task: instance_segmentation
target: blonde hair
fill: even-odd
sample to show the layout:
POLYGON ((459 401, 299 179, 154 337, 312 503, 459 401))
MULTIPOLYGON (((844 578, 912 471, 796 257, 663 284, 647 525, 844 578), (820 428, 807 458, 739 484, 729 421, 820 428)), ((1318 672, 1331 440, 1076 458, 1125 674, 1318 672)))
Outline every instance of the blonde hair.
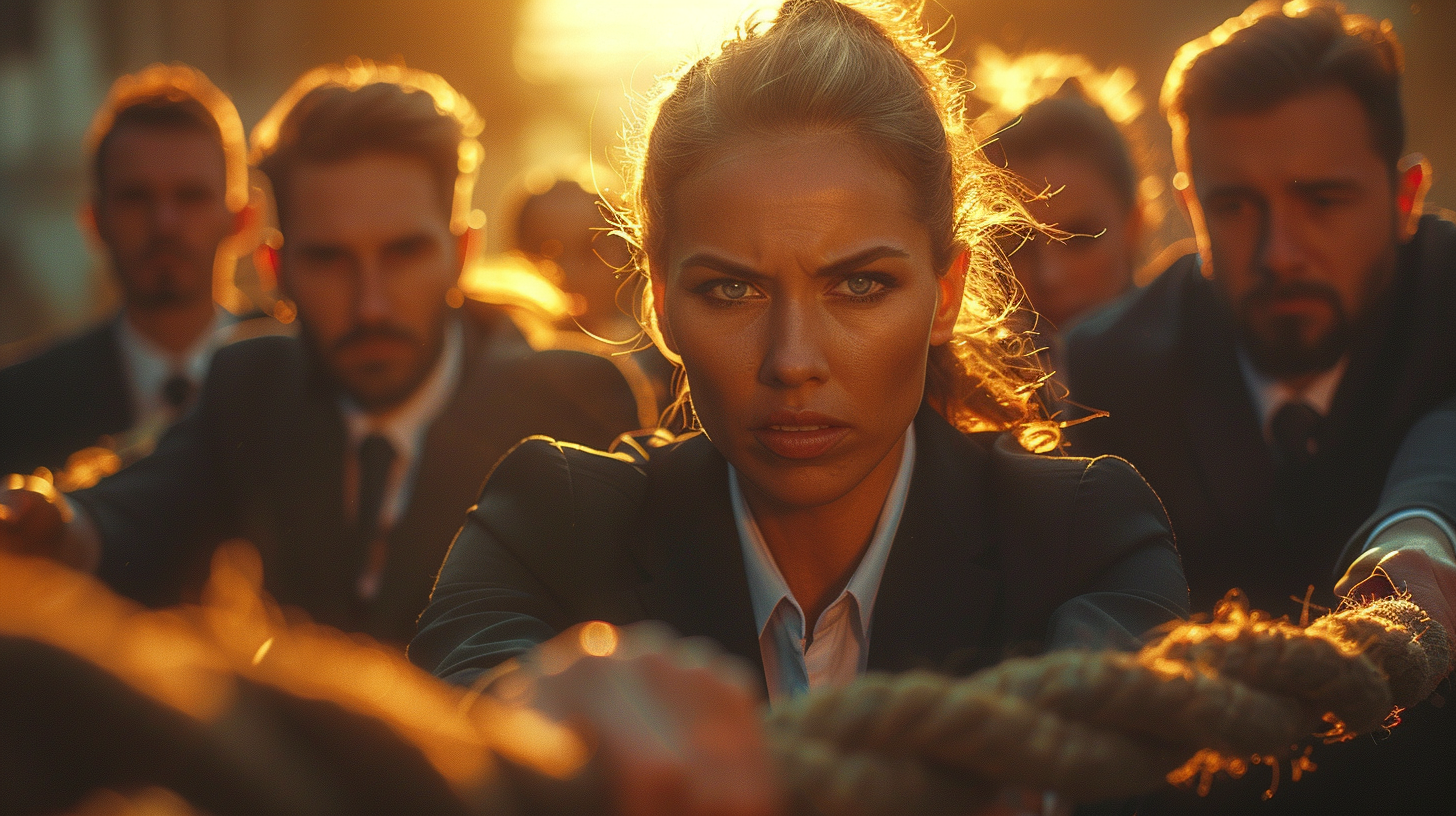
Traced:
MULTIPOLYGON (((964 111, 965 82, 956 67, 943 58, 920 30, 917 14, 878 3, 847 4, 833 0, 787 0, 770 26, 750 23, 716 53, 699 60, 662 84, 637 131, 628 137, 628 182, 619 226, 635 250, 638 272, 649 279, 662 257, 674 192, 680 182, 733 139, 808 127, 842 131, 876 154, 909 182, 917 214, 930 231, 936 266, 943 274, 963 251, 969 261, 962 306, 952 342, 931 349, 926 397, 961 431, 1013 430, 1028 450, 1047 451, 1060 443, 1060 428, 1046 417, 1034 392, 1045 379, 1030 338, 1008 324, 1021 296, 996 239, 1033 228, 1010 177, 984 159, 969 132, 964 111)), ((674 361, 656 325, 649 286, 643 286, 642 320, 653 341, 674 361)))

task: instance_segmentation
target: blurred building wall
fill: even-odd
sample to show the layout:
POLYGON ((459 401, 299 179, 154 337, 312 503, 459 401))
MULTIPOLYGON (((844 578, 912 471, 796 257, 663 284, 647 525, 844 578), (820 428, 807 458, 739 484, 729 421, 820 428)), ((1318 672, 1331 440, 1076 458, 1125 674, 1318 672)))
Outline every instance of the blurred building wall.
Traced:
MULTIPOLYGON (((72 330, 114 308, 104 263, 78 229, 75 214, 88 190, 80 143, 86 124, 112 78, 158 60, 194 63, 234 97, 246 126, 251 127, 294 77, 310 66, 355 55, 382 60, 397 59, 443 75, 477 105, 486 119, 486 157, 475 203, 497 222, 486 229, 494 249, 500 246, 501 197, 522 170, 558 155, 584 154, 607 160, 620 130, 624 90, 645 91, 661 63, 643 57, 617 76, 603 76, 590 88, 524 79, 512 61, 525 3, 548 2, 589 19, 603 7, 615 9, 628 23, 603 28, 603 36, 624 41, 593 44, 586 59, 602 48, 649 53, 662 38, 651 27, 673 7, 763 6, 752 0, 547 0, 0 0, 0 360, 7 344, 72 330)), ((953 12, 957 21, 937 37, 954 58, 973 59, 976 44, 990 41, 1009 53, 1039 48, 1083 53, 1100 66, 1128 65, 1136 72, 1149 109, 1138 122, 1146 134, 1152 173, 1166 180, 1171 174, 1167 129, 1156 113, 1156 94, 1175 48, 1243 9, 1242 0, 1104 0, 936 0, 925 5, 933 28, 953 12)), ((1438 170, 1431 201, 1456 210, 1456 182, 1443 169, 1456 166, 1456 111, 1449 44, 1456 40, 1456 1, 1350 0, 1350 8, 1391 19, 1407 50, 1406 93, 1411 149, 1426 152, 1438 170)), ((1166 241, 1187 233, 1180 214, 1171 208, 1162 233, 1166 241)))

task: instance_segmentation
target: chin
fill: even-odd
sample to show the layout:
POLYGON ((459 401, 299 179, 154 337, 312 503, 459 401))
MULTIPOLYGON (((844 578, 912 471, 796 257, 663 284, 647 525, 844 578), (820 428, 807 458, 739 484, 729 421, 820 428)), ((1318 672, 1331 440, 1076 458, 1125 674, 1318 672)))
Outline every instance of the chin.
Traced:
POLYGON ((408 400, 414 393, 419 383, 413 379, 392 371, 365 370, 345 373, 337 378, 344 391, 357 403, 367 411, 376 412, 390 409, 399 405, 408 400))
POLYGON ((779 460, 767 462, 760 459, 749 469, 735 466, 744 480, 753 490, 776 504, 786 508, 806 509, 828 505, 849 494, 864 478, 854 479, 848 476, 842 468, 828 463, 779 460))

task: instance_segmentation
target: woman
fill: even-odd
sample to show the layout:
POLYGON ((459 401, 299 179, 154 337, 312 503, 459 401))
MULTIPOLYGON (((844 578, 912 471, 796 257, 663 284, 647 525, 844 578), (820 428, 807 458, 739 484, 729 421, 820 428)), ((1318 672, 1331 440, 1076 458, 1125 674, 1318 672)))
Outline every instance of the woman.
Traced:
POLYGON ((1031 203, 1034 216, 1065 234, 1060 240, 1037 236, 1010 255, 1014 271, 1036 311, 1059 332, 1132 288, 1144 231, 1143 207, 1138 195, 1138 172, 1125 137, 1103 108, 1085 98, 1076 82, 1070 81, 1054 96, 1032 104, 1001 132, 987 152, 1002 154, 1004 164, 1034 190, 1051 192, 1031 203))
POLYGON ((970 671, 1012 654, 1052 647, 1120 644, 1186 611, 1186 590, 1165 517, 1151 489, 1120 459, 1072 460, 1026 453, 1055 446, 1057 427, 1039 414, 1032 396, 1041 374, 1025 356, 1030 346, 1003 326, 1008 307, 991 233, 1025 216, 968 144, 949 67, 905 20, 824 0, 790 0, 768 29, 751 29, 678 77, 659 100, 641 139, 626 223, 649 283, 648 328, 665 352, 680 360, 703 433, 669 442, 663 435, 628 439, 611 455, 541 439, 527 440, 498 464, 444 565, 410 653, 416 663, 460 683, 584 620, 663 620, 684 635, 704 635, 759 666, 770 699, 849 680, 866 669, 970 671))

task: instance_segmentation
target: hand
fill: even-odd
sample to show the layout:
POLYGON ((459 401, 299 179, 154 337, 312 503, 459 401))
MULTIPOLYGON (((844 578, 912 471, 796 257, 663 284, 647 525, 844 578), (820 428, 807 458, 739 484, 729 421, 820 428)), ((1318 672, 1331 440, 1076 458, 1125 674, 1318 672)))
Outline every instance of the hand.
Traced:
POLYGON ((100 543, 95 531, 84 514, 75 514, 66 498, 48 481, 39 477, 13 474, 0 482, 0 550, 23 555, 48 557, 85 571, 95 570, 100 560, 100 543))
POLYGON ((521 659, 532 679, 532 703, 546 713, 572 723, 595 742, 617 798, 617 811, 628 816, 683 814, 690 816, 767 816, 781 811, 781 795, 766 749, 751 670, 704 639, 677 639, 661 624, 640 624, 620 629, 597 621, 572 628, 521 659))
POLYGON ((1412 517, 1397 522, 1383 531, 1351 566, 1334 588, 1338 595, 1377 596, 1390 594, 1391 588, 1409 593, 1411 601, 1422 607, 1431 618, 1442 624, 1456 650, 1456 557, 1442 529, 1426 518, 1412 517))
POLYGON ((25 477, 17 474, 10 476, 0 489, 0 549, 17 554, 55 556, 63 535, 66 520, 63 506, 57 503, 59 496, 48 482, 35 477, 25 477))

